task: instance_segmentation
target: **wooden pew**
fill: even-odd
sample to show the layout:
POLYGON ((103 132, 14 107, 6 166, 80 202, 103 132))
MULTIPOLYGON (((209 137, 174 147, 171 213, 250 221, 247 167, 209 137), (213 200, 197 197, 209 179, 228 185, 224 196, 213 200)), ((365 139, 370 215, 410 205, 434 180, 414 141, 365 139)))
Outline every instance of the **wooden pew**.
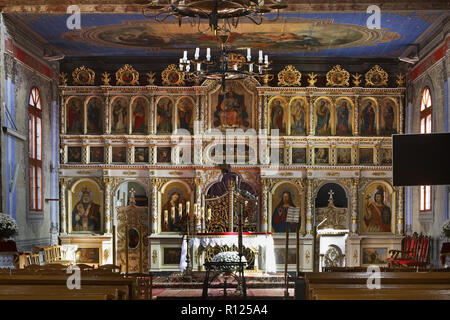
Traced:
POLYGON ((328 272, 324 273, 305 273, 304 287, 306 299, 338 299, 350 300, 359 299, 422 299, 450 299, 450 277, 448 272, 382 272, 380 280, 381 289, 368 289, 367 284, 368 274, 364 272, 328 272))

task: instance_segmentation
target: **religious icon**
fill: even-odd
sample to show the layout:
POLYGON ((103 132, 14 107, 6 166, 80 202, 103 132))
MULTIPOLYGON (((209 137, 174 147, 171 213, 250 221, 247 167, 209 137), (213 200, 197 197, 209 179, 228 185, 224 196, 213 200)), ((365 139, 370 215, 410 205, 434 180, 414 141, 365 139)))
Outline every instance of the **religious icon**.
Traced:
POLYGON ((135 249, 138 247, 140 240, 139 232, 135 228, 131 228, 129 229, 128 230, 128 248, 131 249, 135 249))
POLYGON ((338 148, 336 149, 337 155, 337 164, 340 165, 350 165, 351 163, 351 148, 338 148))
POLYGON ((360 148, 359 151, 359 163, 365 165, 373 165, 373 149, 371 148, 360 148))
MULTIPOLYGON (((157 163, 170 163, 171 161, 171 148, 169 147, 157 147, 157 163)), ((182 157, 182 155, 179 156, 182 157)))
POLYGON ((120 133, 127 133, 127 129, 128 115, 126 99, 118 98, 114 100, 112 107, 112 112, 111 133, 117 134, 120 133))
POLYGON ((391 200, 388 193, 383 185, 380 184, 376 186, 374 191, 371 187, 365 194, 365 198, 363 198, 363 217, 362 226, 363 232, 391 232, 392 214, 390 204, 391 200))
POLYGON ((306 148, 293 148, 292 151, 292 163, 295 164, 306 164, 307 162, 307 155, 306 148))
POLYGON ((146 147, 135 147, 135 162, 143 162, 141 163, 149 162, 149 149, 146 147))
POLYGON ((328 100, 324 99, 319 99, 315 104, 317 105, 315 115, 315 134, 318 135, 327 136, 331 135, 330 116, 331 116, 330 107, 330 103, 328 100))
POLYGON ((337 116, 336 135, 341 136, 345 136, 352 135, 352 126, 351 107, 349 102, 345 99, 341 99, 337 104, 336 113, 337 116))
POLYGON ((69 134, 82 134, 84 130, 83 120, 84 116, 83 108, 83 104, 81 100, 77 98, 72 98, 67 102, 66 113, 67 120, 66 123, 66 132, 69 134))
POLYGON ((101 134, 103 131, 103 103, 99 98, 95 97, 89 100, 87 107, 87 134, 101 134))
POLYGON ((147 107, 146 101, 142 98, 138 98, 133 102, 132 109, 132 133, 139 133, 144 134, 147 132, 147 128, 146 111, 147 107))
POLYGON ((186 205, 186 200, 181 192, 177 190, 171 190, 169 193, 167 202, 162 206, 161 218, 162 224, 162 231, 179 232, 184 232, 186 229, 186 211, 185 213, 186 205))
POLYGON ((82 148, 80 147, 68 147, 68 162, 71 163, 78 163, 82 162, 82 148))
POLYGON ((181 248, 164 248, 163 263, 163 264, 168 265, 172 264, 173 265, 177 265, 180 263, 181 255, 181 248))
POLYGON ((157 108, 157 133, 163 134, 167 134, 172 133, 173 129, 173 104, 172 100, 167 97, 163 97, 158 101, 157 108))
POLYGON ((218 103, 216 109, 214 113, 214 127, 230 128, 241 127, 249 127, 247 107, 245 103, 244 95, 236 93, 232 88, 229 88, 224 94, 220 94, 218 98, 218 103))
POLYGON ((376 125, 376 119, 375 106, 373 101, 369 99, 367 99, 362 105, 362 111, 360 115, 360 131, 361 135, 368 136, 374 136, 377 134, 376 125))
POLYGON ((314 159, 314 163, 317 164, 328 164, 329 162, 329 153, 328 148, 315 148, 314 159))
POLYGON ((191 100, 187 98, 184 98, 180 99, 177 105, 177 128, 179 129, 183 129, 189 131, 191 134, 193 131, 193 104, 191 100))
POLYGON ((126 163, 126 147, 113 147, 112 150, 112 162, 126 163))
POLYGON ((100 163, 104 162, 104 148, 102 147, 90 147, 90 162, 93 163, 100 163))
POLYGON ((287 125, 287 121, 285 121, 286 103, 285 101, 278 98, 274 98, 271 102, 269 106, 270 114, 270 128, 271 130, 276 129, 278 130, 278 134, 281 135, 285 135, 286 133, 287 125))
POLYGON ((386 261, 387 255, 387 248, 363 248, 362 251, 362 264, 364 265, 385 264, 388 262, 386 261))
POLYGON ((292 103, 291 101, 290 112, 291 118, 290 123, 291 135, 305 135, 307 130, 307 121, 306 104, 303 99, 295 99, 292 103))
POLYGON ((392 149, 390 148, 380 148, 379 151, 379 164, 388 166, 392 165, 392 149))
MULTIPOLYGON (((294 202, 291 190, 283 190, 280 194, 277 204, 273 212, 272 217, 272 224, 273 232, 285 232, 288 224, 286 221, 289 207, 297 207, 294 202)), ((293 223, 289 223, 289 229, 292 233, 296 231, 296 225, 293 223)), ((301 219, 300 217, 299 226, 301 225, 301 219)))
POLYGON ((385 99, 381 105, 381 121, 380 130, 381 135, 384 135, 389 136, 393 134, 397 133, 396 127, 395 126, 395 122, 394 103, 389 99, 385 99))
POLYGON ((78 248, 75 253, 75 259, 76 263, 98 263, 100 262, 99 253, 99 248, 78 248))
POLYGON ((99 232, 101 227, 101 220, 100 205, 94 202, 94 194, 88 187, 84 187, 79 193, 78 197, 79 201, 75 205, 72 212, 72 227, 73 231, 86 231, 99 232))

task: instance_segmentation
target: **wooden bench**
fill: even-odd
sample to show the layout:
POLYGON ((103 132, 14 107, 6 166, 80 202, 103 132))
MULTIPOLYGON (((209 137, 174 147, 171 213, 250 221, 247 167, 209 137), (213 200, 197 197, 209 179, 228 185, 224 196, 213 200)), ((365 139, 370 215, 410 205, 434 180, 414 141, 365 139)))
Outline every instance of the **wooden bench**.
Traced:
POLYGON ((305 290, 304 294, 296 293, 297 298, 304 296, 306 299, 317 300, 325 299, 330 300, 343 300, 384 299, 394 300, 401 299, 430 299, 434 300, 439 299, 450 299, 450 276, 448 272, 382 272, 380 280, 380 289, 369 289, 366 284, 370 274, 363 272, 326 272, 322 273, 306 273, 304 279, 299 279, 296 282, 296 290, 305 290))

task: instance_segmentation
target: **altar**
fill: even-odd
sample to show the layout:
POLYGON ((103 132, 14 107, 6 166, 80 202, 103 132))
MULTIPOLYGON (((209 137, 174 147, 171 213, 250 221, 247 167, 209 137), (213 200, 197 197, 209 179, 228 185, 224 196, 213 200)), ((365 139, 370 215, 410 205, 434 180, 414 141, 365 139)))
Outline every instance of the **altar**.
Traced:
MULTIPOLYGON (((199 233, 191 237, 189 241, 189 248, 191 251, 191 257, 194 257, 194 267, 197 266, 201 269, 205 261, 209 261, 215 254, 225 251, 238 251, 238 233, 234 232, 225 232, 223 233, 199 233)), ((271 233, 243 232, 242 243, 248 265, 257 272, 261 266, 265 273, 272 273, 276 272, 276 267, 274 245, 273 237, 271 233)), ((186 258, 188 250, 188 246, 186 242, 186 238, 183 238, 180 263, 180 270, 184 271, 187 265, 186 258)))

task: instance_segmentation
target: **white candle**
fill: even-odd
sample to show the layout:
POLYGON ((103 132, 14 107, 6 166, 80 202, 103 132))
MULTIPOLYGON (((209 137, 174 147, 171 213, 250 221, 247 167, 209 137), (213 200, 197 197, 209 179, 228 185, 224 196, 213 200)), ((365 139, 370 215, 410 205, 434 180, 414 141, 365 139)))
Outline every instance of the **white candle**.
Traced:
POLYGON ((257 67, 259 68, 259 73, 262 74, 262 67, 261 66, 257 67))
POLYGON ((186 62, 187 62, 187 51, 184 51, 183 56, 183 61, 186 62))
POLYGON ((259 50, 259 63, 262 63, 263 61, 263 51, 261 50, 259 50))
POLYGON ((183 64, 183 60, 181 57, 179 60, 179 65, 180 71, 183 71, 183 66, 184 68, 183 64))
POLYGON ((251 49, 249 48, 247 48, 247 61, 250 62, 251 60, 251 49))
POLYGON ((207 48, 207 54, 206 55, 207 61, 210 61, 211 56, 211 52, 210 48, 207 48))
POLYGON ((197 65, 197 71, 200 72, 201 70, 201 65, 199 62, 197 65))
POLYGON ((189 72, 190 70, 190 60, 187 60, 186 71, 189 72))
POLYGON ((195 53, 195 60, 198 60, 199 59, 199 55, 200 51, 199 47, 197 47, 195 53))
POLYGON ((238 70, 238 66, 236 63, 233 67, 233 68, 236 72, 238 70))
POLYGON ((268 55, 265 55, 265 64, 268 65, 268 55))
POLYGON ((253 64, 249 64, 249 71, 250 73, 253 72, 253 64))

